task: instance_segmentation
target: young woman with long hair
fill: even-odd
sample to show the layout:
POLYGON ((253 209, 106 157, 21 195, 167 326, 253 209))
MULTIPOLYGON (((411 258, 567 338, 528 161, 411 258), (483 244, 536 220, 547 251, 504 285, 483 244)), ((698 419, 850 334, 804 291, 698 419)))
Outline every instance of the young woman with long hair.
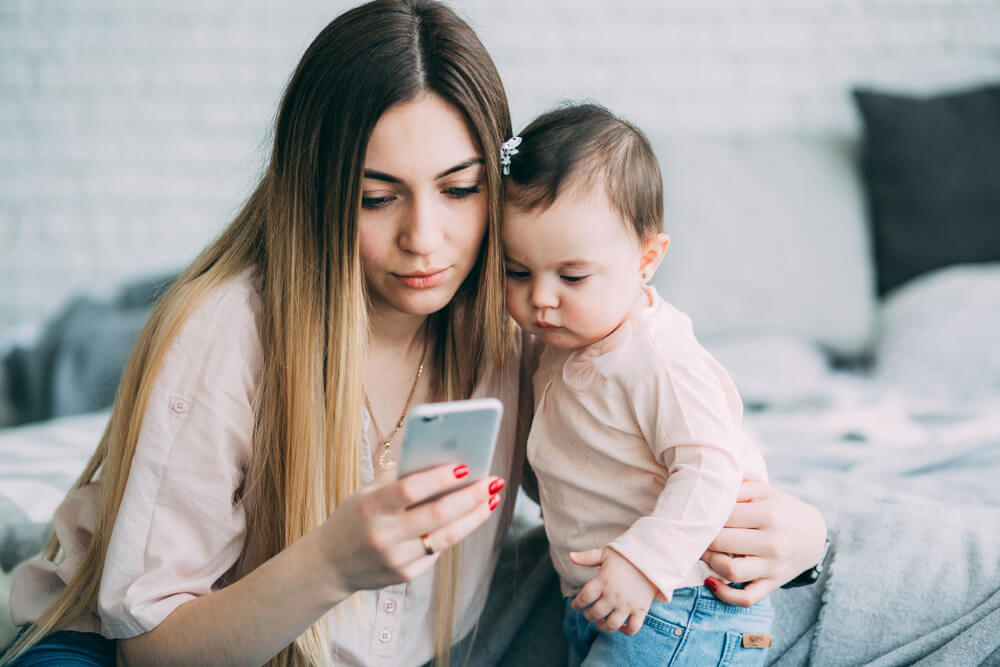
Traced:
MULTIPOLYGON (((431 659, 447 665, 451 646, 474 629, 514 506, 500 497, 519 488, 530 408, 531 345, 503 312, 499 146, 512 133, 506 96, 494 64, 470 27, 446 7, 427 0, 377 0, 338 16, 308 47, 286 89, 278 113, 269 165, 245 206, 221 236, 187 269, 162 299, 135 347, 121 382, 106 432, 89 464, 55 515, 55 533, 43 557, 22 567, 15 578, 11 607, 23 633, 0 662, 20 664, 75 652, 80 664, 123 664, 420 665, 431 659), (418 402, 496 395, 507 405, 491 476, 425 505, 411 506, 455 484, 468 471, 448 465, 396 480, 401 415, 418 402)), ((762 596, 815 562, 826 528, 816 511, 788 495, 758 489, 712 557, 715 570, 758 580, 756 588, 723 595, 762 596), (751 554, 739 562, 722 552, 751 554)))

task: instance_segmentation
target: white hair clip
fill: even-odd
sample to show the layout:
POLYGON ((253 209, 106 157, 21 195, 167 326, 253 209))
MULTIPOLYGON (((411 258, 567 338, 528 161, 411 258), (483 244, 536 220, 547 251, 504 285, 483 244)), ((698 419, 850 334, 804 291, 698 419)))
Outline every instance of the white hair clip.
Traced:
POLYGON ((518 152, 517 147, 521 144, 522 140, 520 136, 514 136, 501 144, 501 163, 503 167, 503 175, 509 175, 510 171, 511 157, 519 153, 518 152))

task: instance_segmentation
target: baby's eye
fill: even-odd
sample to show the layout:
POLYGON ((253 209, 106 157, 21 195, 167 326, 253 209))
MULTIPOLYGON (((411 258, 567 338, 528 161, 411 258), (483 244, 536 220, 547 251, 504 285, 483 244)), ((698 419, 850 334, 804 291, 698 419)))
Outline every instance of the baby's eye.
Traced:
POLYGON ((590 275, 576 276, 570 276, 564 275, 560 277, 566 282, 571 283, 578 283, 582 282, 587 279, 590 275))
POLYGON ((395 198, 391 196, 380 196, 376 197, 362 197, 362 208, 367 209, 378 209, 384 207, 395 198))
POLYGON ((444 190, 444 193, 448 196, 454 199, 463 199, 467 197, 480 192, 480 188, 478 184, 477 185, 466 187, 451 187, 444 190))
POLYGON ((506 275, 510 278, 514 280, 522 280, 527 279, 530 275, 528 271, 515 270, 508 268, 506 271, 506 275))

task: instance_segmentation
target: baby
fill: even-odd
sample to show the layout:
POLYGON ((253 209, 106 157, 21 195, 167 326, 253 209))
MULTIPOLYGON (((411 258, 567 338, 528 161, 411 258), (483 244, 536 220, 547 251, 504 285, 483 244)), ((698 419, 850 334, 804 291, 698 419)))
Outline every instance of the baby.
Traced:
POLYGON ((521 327, 546 343, 534 381, 536 410, 528 442, 528 459, 538 479, 540 499, 552 557, 567 602, 564 626, 574 665, 763 664, 773 612, 767 599, 747 609, 720 602, 703 584, 707 577, 722 578, 699 559, 728 519, 743 479, 767 480, 764 459, 741 427, 742 405, 736 389, 723 367, 695 339, 689 318, 666 302, 647 283, 662 260, 670 239, 661 231, 663 210, 661 173, 648 141, 640 131, 597 105, 561 107, 534 120, 519 137, 504 143, 506 307, 521 327))

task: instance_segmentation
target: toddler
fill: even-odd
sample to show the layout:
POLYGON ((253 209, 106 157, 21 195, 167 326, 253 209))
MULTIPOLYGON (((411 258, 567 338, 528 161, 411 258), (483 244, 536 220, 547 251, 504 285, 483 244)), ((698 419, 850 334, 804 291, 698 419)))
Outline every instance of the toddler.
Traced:
POLYGON ((655 157, 643 133, 597 105, 560 108, 534 120, 519 137, 504 143, 506 306, 520 326, 546 343, 534 381, 536 409, 527 447, 528 459, 538 479, 541 505, 553 560, 567 601, 564 628, 570 643, 572 665, 763 664, 773 612, 767 599, 748 609, 723 603, 703 585, 707 577, 721 578, 699 559, 728 519, 743 478, 767 482, 764 460, 741 426, 743 404, 723 367, 695 340, 689 318, 663 300, 647 283, 662 259, 670 239, 662 231, 662 181, 655 157))

